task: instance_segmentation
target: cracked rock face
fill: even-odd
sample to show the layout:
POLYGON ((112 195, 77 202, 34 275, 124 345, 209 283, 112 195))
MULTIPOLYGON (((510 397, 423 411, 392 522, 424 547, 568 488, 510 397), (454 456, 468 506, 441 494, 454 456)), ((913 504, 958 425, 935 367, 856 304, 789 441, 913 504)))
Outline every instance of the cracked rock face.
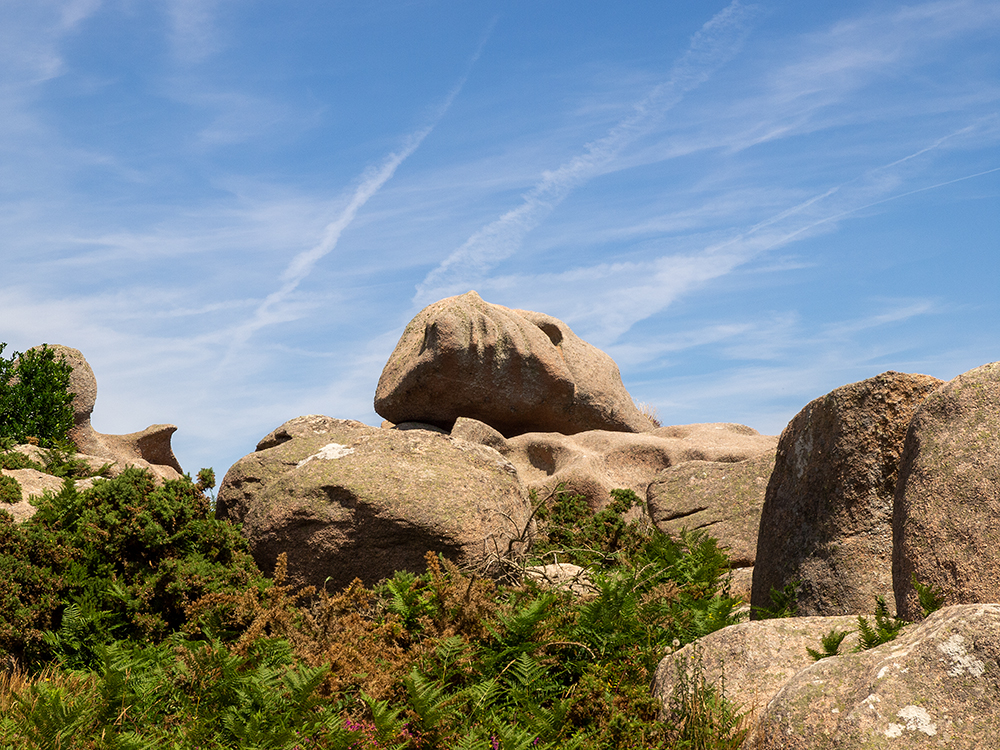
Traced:
POLYGON ((902 616, 913 620, 922 613, 912 577, 942 593, 948 603, 1000 602, 1000 363, 992 363, 972 370, 945 384, 929 396, 915 415, 905 444, 895 502, 893 522, 894 538, 893 575, 897 608, 902 616))
POLYGON ((290 420, 262 439, 255 452, 239 460, 227 473, 218 491, 217 517, 241 523, 257 565, 268 574, 273 572, 278 554, 287 553, 289 582, 338 589, 359 578, 368 586, 400 570, 423 572, 427 552, 442 553, 460 564, 479 567, 508 552, 531 521, 527 494, 512 465, 493 449, 425 429, 392 430, 370 427, 359 422, 311 415, 290 420))
POLYGON ((799 581, 798 612, 803 615, 870 614, 876 596, 883 596, 892 607, 893 501, 906 431, 917 408, 942 381, 930 376, 889 372, 839 388, 807 404, 788 425, 779 439, 775 468, 767 488, 761 516, 751 601, 752 607, 772 607, 770 591, 799 581))
POLYGON ((721 541, 734 567, 746 567, 755 565, 760 519, 766 490, 775 462, 775 454, 773 448, 756 456, 732 463, 700 460, 684 462, 658 473, 648 488, 648 508, 651 519, 660 530, 676 536, 683 529, 702 530, 721 541))

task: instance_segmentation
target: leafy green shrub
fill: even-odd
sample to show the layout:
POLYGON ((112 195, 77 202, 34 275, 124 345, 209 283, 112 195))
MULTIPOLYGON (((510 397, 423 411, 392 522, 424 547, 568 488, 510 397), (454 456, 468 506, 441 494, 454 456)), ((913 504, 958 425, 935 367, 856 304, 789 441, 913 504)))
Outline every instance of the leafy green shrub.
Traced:
MULTIPOLYGON (((34 461, 26 455, 17 451, 7 450, 0 453, 0 468, 8 470, 33 469, 40 471, 44 471, 44 465, 34 461)), ((10 443, 13 445, 14 441, 10 439, 10 443)))
POLYGON ((20 484, 15 478, 4 475, 0 475, 0 503, 11 504, 20 502, 22 498, 22 489, 20 484))
POLYGON ((89 463, 76 457, 76 449, 72 444, 59 441, 55 441, 51 447, 45 449, 42 454, 43 464, 42 471, 53 476, 63 478, 82 479, 97 476, 108 477, 113 463, 105 463, 94 471, 89 463))
POLYGON ((1 356, 6 344, 0 343, 0 438, 6 437, 23 444, 30 437, 37 439, 39 445, 47 447, 66 441, 74 422, 72 403, 74 395, 69 390, 71 367, 63 358, 56 359, 55 352, 44 345, 21 354, 15 353, 9 360, 1 356))
POLYGON ((216 640, 191 641, 175 635, 162 645, 133 648, 117 646, 101 649, 101 659, 91 677, 36 681, 16 695, 10 710, 0 720, 0 738, 12 747, 96 749, 127 748, 285 748, 309 746, 346 750, 359 741, 360 733, 345 728, 338 703, 323 700, 317 691, 325 671, 293 664, 287 643, 261 640, 251 654, 238 655, 216 640))
POLYGON ((62 603, 62 581, 59 571, 64 568, 70 553, 52 534, 41 533, 29 523, 17 525, 9 513, 0 512, 0 653, 10 654, 17 662, 24 664, 41 661, 49 653, 44 641, 44 633, 53 627, 62 603))
POLYGON ((259 579, 236 529, 208 518, 207 476, 156 487, 144 473, 131 471, 82 493, 69 483, 42 501, 34 519, 12 533, 22 544, 27 536, 47 545, 36 555, 47 567, 52 597, 33 609, 36 651, 58 656, 62 667, 89 670, 91 678, 64 689, 65 680, 18 690, 15 711, 0 710, 0 747, 32 747, 72 736, 73 747, 300 748, 507 750, 702 747, 726 747, 739 730, 720 686, 699 685, 697 698, 674 711, 672 723, 656 720, 661 707, 648 689, 656 667, 672 644, 685 643, 732 622, 734 601, 724 594, 730 565, 714 539, 693 531, 673 540, 648 524, 623 519, 638 498, 619 490, 601 513, 591 515, 571 498, 554 498, 542 524, 542 553, 588 562, 598 592, 590 597, 543 589, 530 582, 509 586, 486 580, 430 554, 425 574, 399 573, 371 591, 356 582, 342 592, 295 590, 284 583, 285 561, 279 558, 271 585, 259 579), (721 745, 693 744, 710 733, 715 730, 721 745))
MULTIPOLYGON (((63 605, 55 612, 43 607, 56 624, 45 639, 49 652, 60 656, 68 665, 77 668, 91 666, 101 645, 121 638, 157 642, 187 626, 187 608, 207 594, 267 587, 247 550, 246 543, 235 527, 212 518, 206 497, 186 478, 157 486, 147 472, 130 468, 116 478, 97 482, 92 489, 78 492, 68 478, 59 493, 46 493, 38 503, 37 513, 19 529, 8 531, 6 553, 15 561, 21 553, 18 546, 35 544, 40 549, 62 551, 40 562, 59 583, 58 593, 63 605)), ((31 611, 35 605, 34 594, 22 591, 17 598, 31 611)), ((25 617, 5 608, 0 613, 0 621, 19 621, 25 617)), ((11 644, 12 650, 24 650, 17 644, 11 644)))

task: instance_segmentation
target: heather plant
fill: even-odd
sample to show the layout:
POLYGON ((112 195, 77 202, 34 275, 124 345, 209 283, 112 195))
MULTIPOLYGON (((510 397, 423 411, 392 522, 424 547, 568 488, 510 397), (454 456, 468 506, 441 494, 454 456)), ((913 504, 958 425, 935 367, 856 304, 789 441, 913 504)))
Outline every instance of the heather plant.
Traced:
POLYGON ((0 438, 8 438, 17 443, 27 442, 29 437, 35 439, 42 447, 50 447, 66 440, 74 422, 72 403, 74 394, 69 392, 71 366, 62 358, 57 359, 54 351, 45 346, 28 350, 22 354, 16 353, 8 360, 1 355, 7 344, 0 343, 0 438))

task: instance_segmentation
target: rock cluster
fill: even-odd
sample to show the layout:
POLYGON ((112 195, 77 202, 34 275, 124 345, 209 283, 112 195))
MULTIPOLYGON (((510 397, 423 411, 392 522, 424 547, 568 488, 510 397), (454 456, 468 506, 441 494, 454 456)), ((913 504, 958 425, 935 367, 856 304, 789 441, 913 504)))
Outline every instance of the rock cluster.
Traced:
MULTIPOLYGON (((46 345, 57 357, 71 366, 69 390, 73 395, 74 424, 69 433, 69 439, 78 452, 73 458, 87 464, 95 472, 103 468, 108 476, 116 476, 129 467, 139 467, 148 471, 159 481, 177 479, 184 473, 171 448, 171 435, 178 429, 172 424, 153 425, 139 432, 123 435, 102 434, 92 428, 91 419, 97 397, 97 381, 93 371, 80 350, 60 345, 46 345)), ((32 469, 0 470, 1 474, 15 478, 21 486, 22 501, 3 508, 13 516, 16 522, 27 520, 36 512, 29 499, 41 496, 45 491, 58 492, 63 485, 63 479, 32 469)), ((44 451, 33 445, 20 445, 13 448, 37 463, 44 464, 44 451)), ((76 489, 82 490, 92 486, 94 479, 75 480, 76 489)))
MULTIPOLYGON (((562 488, 585 497, 596 512, 616 488, 629 488, 646 501, 641 513, 664 532, 705 529, 727 547, 737 571, 731 590, 745 592, 756 613, 771 607, 771 591, 797 586, 798 618, 747 621, 714 633, 666 657, 657 670, 654 692, 665 703, 682 671, 699 662, 710 680, 724 676, 727 695, 754 714, 749 746, 760 748, 992 747, 1000 732, 1000 442, 1000 362, 979 367, 945 383, 929 376, 890 372, 841 387, 807 404, 777 439, 730 422, 659 427, 636 409, 611 358, 577 337, 564 323, 547 315, 489 304, 473 292, 429 305, 407 326, 377 385, 375 408, 387 420, 381 428, 319 415, 292 418, 261 439, 255 451, 232 466, 220 486, 216 515, 240 523, 259 567, 268 572, 285 552, 289 582, 339 588, 358 578, 370 585, 398 570, 423 571, 427 553, 438 553, 485 574, 519 554, 532 538, 534 503, 562 488), (949 606, 904 629, 896 640, 868 651, 850 653, 856 635, 844 642, 844 654, 813 663, 806 650, 832 629, 850 630, 881 596, 907 621, 923 619, 916 585, 931 587, 949 606)), ((162 479, 178 477, 180 468, 170 448, 171 425, 155 425, 133 435, 100 435, 89 424, 96 399, 96 380, 80 351, 55 347, 72 364, 76 419, 71 436, 86 461, 147 468, 162 479)), ((525 571, 540 584, 593 596, 588 571, 558 562, 525 571)), ((20 470, 3 472, 16 477, 27 495, 52 488, 50 479, 20 470)))
POLYGON ((97 400, 97 380, 92 370, 80 350, 60 345, 48 345, 58 358, 62 358, 72 367, 69 390, 73 393, 74 425, 68 437, 81 454, 94 457, 113 464, 112 471, 120 471, 129 466, 142 467, 161 480, 178 479, 184 473, 172 450, 171 437, 178 427, 168 424, 153 425, 139 432, 117 435, 99 433, 91 426, 91 417, 97 400))
MULTIPOLYGON (((548 315, 490 304, 472 292, 429 305, 406 327, 380 378, 375 397, 375 410, 387 419, 381 430, 320 416, 300 417, 281 426, 228 472, 219 489, 218 515, 241 523, 260 567, 270 571, 279 552, 287 552, 289 577, 298 582, 347 584, 356 576, 369 583, 400 569, 422 571, 429 550, 478 567, 500 558, 529 535, 530 494, 542 501, 558 488, 584 496, 595 512, 609 501, 611 489, 626 488, 647 500, 651 484, 662 488, 651 502, 655 521, 675 533, 685 526, 733 535, 741 565, 752 566, 765 483, 756 476, 772 462, 777 439, 738 424, 710 424, 658 427, 637 409, 610 357, 576 336, 566 324, 548 315), (736 506, 721 488, 701 496, 694 507, 670 473, 694 461, 706 467, 733 466, 735 475, 754 475, 736 506), (342 445, 343 454, 320 456, 326 445, 342 445)), ((652 510, 641 508, 633 512, 648 516, 652 510)))
POLYGON ((743 623, 717 631, 665 658, 658 668, 654 683, 654 694, 666 704, 681 669, 690 671, 700 662, 707 681, 717 684, 724 676, 726 695, 749 713, 751 732, 745 746, 763 750, 859 750, 885 747, 902 748, 943 747, 973 750, 995 746, 1000 731, 1000 617, 1000 604, 946 606, 918 624, 907 626, 895 640, 865 651, 853 652, 854 635, 842 642, 841 655, 813 661, 805 647, 819 650, 819 638, 832 630, 856 630, 856 618, 842 616, 790 618, 743 623))

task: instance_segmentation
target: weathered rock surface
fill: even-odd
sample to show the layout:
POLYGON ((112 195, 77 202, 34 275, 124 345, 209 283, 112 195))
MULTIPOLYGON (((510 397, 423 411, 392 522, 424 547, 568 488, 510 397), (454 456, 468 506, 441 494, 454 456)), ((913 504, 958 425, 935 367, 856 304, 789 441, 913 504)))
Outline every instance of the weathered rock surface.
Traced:
POLYGON ((151 426, 142 431, 123 435, 112 435, 99 433, 91 426, 91 417, 97 400, 97 381, 92 369, 80 351, 63 345, 48 345, 58 358, 62 357, 73 368, 70 377, 70 391, 75 394, 73 402, 74 414, 74 425, 69 434, 70 440, 81 453, 120 464, 120 469, 130 466, 145 468, 161 480, 180 479, 183 471, 172 450, 170 440, 176 426, 164 424, 151 426))
MULTIPOLYGON (((17 523, 25 521, 34 515, 37 509, 29 500, 34 497, 40 497, 47 491, 58 493, 63 487, 63 479, 32 469, 18 469, 12 470, 0 469, 0 474, 12 477, 20 484, 22 498, 20 502, 9 505, 0 505, 0 510, 9 512, 17 523)), ((74 481, 75 488, 82 491, 93 486, 95 478, 74 481)))
POLYGON ((290 420, 261 440, 256 452, 241 459, 229 470, 219 489, 216 516, 241 523, 253 555, 261 569, 270 574, 280 553, 287 552, 289 577, 292 582, 339 588, 358 578, 370 585, 398 570, 423 571, 426 551, 440 552, 459 563, 476 565, 508 550, 529 523, 530 509, 525 491, 513 466, 493 449, 426 430, 389 430, 370 427, 359 422, 312 415, 290 420))
MULTIPOLYGON (((714 632, 665 657, 658 666, 654 680, 654 694, 666 708, 681 669, 687 669, 689 675, 696 659, 700 657, 706 680, 713 685, 723 680, 726 697, 754 715, 759 714, 786 683, 813 662, 806 648, 822 651, 821 638, 832 630, 852 631, 857 629, 857 618, 849 616, 831 617, 794 617, 739 623, 714 632)), ((842 642, 841 651, 847 651, 857 644, 857 636, 852 633, 842 642)))
POLYGON ((530 433, 507 438, 483 423, 470 419, 458 419, 451 435, 494 448, 513 463, 526 486, 543 498, 561 484, 570 492, 585 496, 595 511, 608 503, 611 489, 622 488, 632 489, 644 500, 651 482, 663 469, 690 461, 711 461, 734 462, 773 451, 777 438, 763 435, 746 426, 726 423, 662 427, 647 433, 635 434, 597 430, 568 435, 556 433, 530 433))
POLYGON ((968 371, 939 388, 925 400, 912 421, 904 449, 893 517, 894 544, 893 577, 897 607, 902 617, 915 620, 921 616, 921 608, 911 579, 915 575, 919 583, 931 586, 943 594, 948 604, 1000 601, 1000 363, 993 363, 968 371))
POLYGON ((539 431, 571 434, 588 430, 639 432, 651 430, 652 423, 640 413, 623 385, 617 365, 608 355, 579 338, 564 322, 550 316, 486 303, 472 290, 466 294, 441 300, 425 308, 408 324, 381 375, 375 395, 375 411, 392 423, 415 421, 432 424, 450 430, 458 417, 474 418, 488 424, 506 436, 539 431))
POLYGON ((754 607, 770 608, 770 591, 800 581, 798 612, 803 615, 861 614, 872 611, 875 596, 884 596, 892 606, 892 506, 905 432, 916 409, 941 381, 929 376, 889 372, 857 383, 846 385, 809 403, 787 426, 779 440, 775 469, 768 484, 760 525, 751 603, 754 607))
POLYGON ((955 750, 981 750, 998 746, 1000 725, 1000 604, 956 605, 935 612, 917 626, 911 626, 895 640, 871 650, 821 660, 800 671, 783 686, 760 715, 757 735, 747 744, 760 750, 859 750, 945 747, 955 750))
POLYGON ((766 490, 775 462, 774 450, 770 450, 755 457, 732 463, 713 461, 688 461, 669 468, 657 474, 649 486, 647 494, 648 511, 653 523, 661 530, 676 537, 684 529, 699 529, 722 541, 733 565, 737 567, 753 566, 756 558, 760 520, 766 490))

